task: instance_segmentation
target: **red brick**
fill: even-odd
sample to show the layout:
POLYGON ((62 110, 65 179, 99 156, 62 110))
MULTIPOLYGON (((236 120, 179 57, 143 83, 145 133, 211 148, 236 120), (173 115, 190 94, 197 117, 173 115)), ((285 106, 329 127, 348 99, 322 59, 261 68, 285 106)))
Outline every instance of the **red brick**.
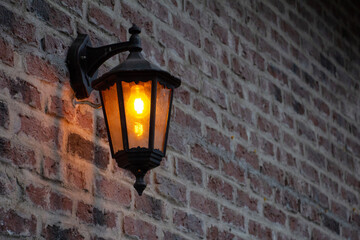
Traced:
POLYGON ((165 233, 164 231, 164 239, 175 240, 187 240, 187 239, 177 234, 166 231, 165 233))
POLYGON ((26 188, 26 192, 28 196, 32 203, 33 203, 39 207, 43 208, 44 209, 48 209, 49 197, 49 189, 43 186, 42 187, 38 187, 31 184, 32 185, 27 186, 26 188))
POLYGON ((312 142, 316 142, 316 135, 315 133, 309 126, 302 122, 298 121, 296 121, 297 127, 297 134, 304 137, 312 142))
POLYGON ((192 24, 187 23, 183 21, 183 17, 182 19, 181 17, 176 15, 172 15, 174 29, 175 29, 184 35, 184 38, 188 40, 197 47, 200 48, 201 46, 201 37, 199 33, 192 24), (191 33, 193 34, 188 34, 191 33))
POLYGON ((333 180, 329 177, 323 174, 320 175, 321 181, 321 186, 329 191, 334 195, 336 196, 339 192, 338 188, 339 190, 338 184, 337 182, 333 180))
POLYGON ((148 33, 153 33, 154 29, 153 28, 153 21, 148 17, 141 13, 140 11, 136 10, 131 6, 123 2, 121 2, 121 14, 123 18, 135 24, 139 27, 143 29, 148 33))
POLYGON ((252 118, 252 111, 248 108, 244 106, 243 106, 238 102, 240 101, 232 101, 230 105, 231 105, 231 112, 237 117, 241 119, 245 122, 251 125, 254 125, 252 118))
MULTIPOLYGON (((82 6, 83 0, 57 0, 54 2, 56 2, 61 5, 66 7, 66 8, 70 9, 75 12, 79 15, 82 16, 82 6)), ((109 0, 112 1, 114 0, 109 0)), ((104 2, 103 0, 102 2, 104 2)))
POLYGON ((102 211, 92 205, 86 204, 83 202, 79 202, 77 206, 77 210, 76 215, 80 220, 81 221, 86 223, 91 224, 108 227, 109 228, 115 228, 116 226, 116 217, 115 213, 106 211, 102 211))
POLYGON ((220 149, 227 151, 230 151, 230 137, 225 136, 224 134, 217 130, 209 127, 206 127, 206 138, 208 142, 214 145, 220 149))
POLYGON ((89 186, 87 184, 86 180, 86 176, 85 169, 81 169, 71 164, 67 164, 65 167, 64 174, 64 179, 67 184, 73 187, 83 190, 89 190, 89 186))
POLYGON ((173 222, 177 228, 181 231, 186 232, 193 233, 201 237, 204 235, 203 226, 203 221, 195 215, 191 214, 189 214, 180 210, 174 210, 173 215, 173 222))
POLYGON ((0 60, 4 63, 10 66, 14 66, 14 50, 12 46, 9 42, 2 38, 0 38, 0 60))
POLYGON ((72 240, 84 240, 85 238, 84 236, 80 234, 78 229, 76 228, 63 228, 59 226, 55 225, 47 225, 42 229, 41 236, 44 237, 46 239, 54 239, 58 238, 72 240))
POLYGON ((155 1, 145 0, 141 0, 139 1, 146 9, 147 10, 152 12, 157 18, 166 23, 170 22, 169 21, 169 10, 163 5, 155 1))
POLYGON ((259 115, 257 119, 257 127, 262 131, 267 132, 265 133, 270 133, 273 138, 275 141, 279 141, 280 136, 279 135, 279 127, 272 123, 268 120, 259 115))
POLYGON ((239 190, 237 191, 236 204, 241 207, 246 207, 251 210, 251 211, 258 212, 258 201, 256 198, 249 196, 250 195, 246 192, 239 190))
POLYGON ((206 116, 212 118, 216 123, 217 121, 217 116, 215 112, 211 106, 209 106, 209 104, 202 100, 198 98, 195 98, 193 102, 193 106, 196 111, 201 112, 206 116))
POLYGON ((340 191, 341 195, 341 196, 346 202, 352 206, 358 204, 359 202, 359 201, 356 195, 352 192, 347 190, 342 187, 340 191))
POLYGON ((300 36, 298 32, 289 24, 283 20, 280 23, 281 30, 289 36, 292 40, 292 41, 298 45, 300 44, 300 36))
POLYGON ((238 22, 234 19, 232 19, 231 30, 240 35, 245 38, 245 39, 251 43, 255 44, 256 42, 255 34, 250 30, 252 29, 246 26, 244 26, 239 22, 238 22))
POLYGON ((323 240, 327 240, 330 239, 330 236, 326 234, 315 228, 312 231, 311 235, 311 239, 323 240))
POLYGON ((191 192, 190 195, 190 207, 195 209, 200 212, 212 217, 213 218, 218 219, 219 217, 218 204, 214 201, 211 199, 200 194, 195 192, 191 192))
POLYGON ((280 35, 280 33, 273 29, 271 29, 271 37, 275 43, 279 45, 280 47, 284 52, 288 52, 288 45, 289 45, 288 43, 283 36, 280 35))
POLYGON ((117 203, 126 207, 130 207, 131 197, 131 192, 130 188, 113 180, 107 179, 103 177, 98 177, 96 180, 96 193, 98 196, 108 200, 117 202, 117 203))
POLYGON ((215 153, 209 152, 207 148, 198 144, 195 144, 191 149, 191 154, 193 157, 194 158, 199 159, 204 166, 211 169, 219 169, 220 156, 216 155, 215 153))
POLYGON ((177 176, 181 177, 198 185, 202 185, 202 172, 200 168, 196 167, 195 166, 184 159, 179 157, 177 157, 176 160, 176 168, 175 172, 177 176))
POLYGON ((251 152, 249 151, 243 146, 239 144, 238 143, 235 153, 236 158, 243 159, 255 169, 259 169, 259 162, 257 154, 255 152, 251 152))
POLYGON ((280 204, 281 206, 285 206, 285 209, 291 212, 296 213, 300 211, 300 204, 301 202, 299 198, 297 197, 291 192, 287 190, 283 190, 277 189, 275 195, 275 199, 276 203, 280 204))
POLYGON ((61 118, 65 118, 68 122, 72 122, 72 121, 74 118, 75 114, 75 110, 73 105, 68 100, 62 99, 56 96, 52 96, 51 99, 49 108, 47 108, 47 113, 61 118))
POLYGON ((27 147, 26 147, 19 145, 12 145, 10 141, 4 138, 0 138, 0 157, 11 160, 14 164, 20 167, 33 169, 36 167, 36 163, 35 152, 27 147))
POLYGON ((165 177, 158 174, 156 174, 155 184, 156 191, 161 195, 173 201, 178 204, 183 205, 186 201, 186 186, 180 183, 165 177))
POLYGON ((316 223, 320 223, 320 214, 319 210, 314 207, 314 206, 304 202, 304 200, 301 204, 300 208, 300 212, 303 217, 307 219, 316 223))
POLYGON ((218 196, 226 199, 230 201, 234 200, 233 199, 233 188, 230 184, 219 178, 211 175, 208 177, 207 184, 207 188, 211 191, 218 196))
POLYGON ((36 87, 30 83, 22 79, 18 78, 14 79, 11 77, 7 76, 4 72, 0 72, 0 87, 4 89, 7 88, 9 91, 12 98, 37 109, 41 109, 41 94, 37 88, 38 87, 36 87))
POLYGON ((76 110, 75 118, 76 122, 79 127, 92 132, 93 128, 93 113, 89 111, 85 110, 81 107, 78 107, 76 110))
POLYGON ((244 125, 235 123, 235 121, 230 120, 227 116, 223 114, 222 117, 222 119, 223 127, 229 131, 229 132, 234 135, 231 137, 236 137, 234 136, 238 135, 243 139, 247 141, 248 140, 247 131, 246 127, 244 125))
POLYGON ((30 237, 35 235, 36 233, 37 218, 32 214, 30 217, 24 216, 26 214, 22 213, 19 213, 12 209, 8 210, 6 210, 2 208, 0 208, 0 223, 1 221, 0 230, 1 234, 9 237, 30 237))
POLYGON ((79 135, 75 133, 71 133, 68 137, 67 151, 72 154, 77 155, 82 158, 87 160, 92 161, 94 157, 94 147, 95 147, 93 143, 85 139, 79 135))
POLYGON ((166 47, 170 49, 173 49, 178 54, 180 58, 184 59, 185 58, 185 54, 184 43, 175 36, 172 35, 167 32, 164 31, 160 29, 158 34, 160 43, 161 43, 166 47))
POLYGON ((207 229, 207 235, 206 239, 209 240, 220 240, 218 239, 225 240, 231 240, 238 239, 240 238, 235 238, 234 234, 233 234, 229 232, 224 230, 222 231, 217 228, 219 227, 213 226, 212 226, 207 229))
POLYGON ((289 219, 289 225, 290 229, 294 234, 295 235, 296 233, 296 236, 303 237, 308 239, 309 237, 309 227, 304 221, 299 218, 294 217, 290 216, 289 219))
POLYGON ((248 82, 250 82, 256 84, 256 78, 254 72, 250 70, 250 68, 243 62, 242 62, 241 58, 238 57, 233 55, 231 58, 231 68, 234 73, 239 76, 244 80, 248 82))
POLYGON ((258 107, 261 110, 265 113, 269 113, 269 110, 270 106, 269 101, 264 98, 260 96, 256 93, 251 91, 248 92, 249 102, 251 103, 258 107))
POLYGON ((272 188, 264 178, 260 176, 255 175, 249 172, 248 177, 250 181, 250 186, 253 191, 260 194, 265 197, 270 198, 272 194, 272 188))
POLYGON ((0 101, 0 126, 6 129, 10 128, 9 127, 9 112, 6 102, 0 101))
POLYGON ((63 12, 53 7, 49 4, 46 2, 42 0, 38 0, 36 1, 32 1, 30 6, 29 7, 30 11, 34 13, 40 19, 48 23, 52 26, 60 31, 71 35, 73 32, 71 25, 71 18, 63 12))
POLYGON ((20 40, 27 44, 32 43, 36 43, 36 38, 35 31, 36 33, 36 28, 34 25, 34 24, 27 22, 23 17, 19 16, 18 15, 13 23, 13 31, 14 35, 18 37, 20 40))
POLYGON ((192 132, 197 133, 201 133, 201 122, 195 118, 190 114, 186 113, 179 108, 174 108, 174 122, 178 123, 182 128, 183 129, 187 129, 192 132))
POLYGON ((257 133, 253 132, 252 131, 250 139, 252 144, 256 149, 260 149, 261 151, 267 155, 272 156, 276 155, 275 154, 274 149, 274 144, 261 136, 257 133))
POLYGON ((266 162, 264 162, 262 166, 262 168, 261 173, 267 176, 268 176, 273 179, 279 183, 283 185, 285 184, 284 176, 284 172, 276 166, 270 163, 266 162))
POLYGON ((135 209, 140 211, 146 214, 155 219, 160 220, 165 217, 165 206, 162 200, 158 199, 155 198, 149 195, 144 194, 141 196, 136 196, 134 205, 135 209))
POLYGON ((304 162, 302 162, 301 165, 301 171, 305 177, 312 181, 316 183, 319 183, 319 176, 318 172, 315 168, 304 162))
POLYGON ((225 174, 225 175, 235 179, 236 183, 239 184, 244 184, 245 182, 245 177, 244 179, 245 171, 245 170, 236 163, 232 162, 222 161, 222 170, 225 174))
POLYGON ((34 55, 30 55, 26 56, 26 65, 27 73, 34 76, 39 77, 44 80, 50 82, 55 83, 59 81, 62 76, 60 76, 58 71, 50 62, 39 57, 34 55))
POLYGON ((264 52, 264 53, 268 54, 269 57, 278 62, 280 61, 280 53, 274 48, 265 40, 261 38, 259 38, 258 41, 258 47, 260 52, 264 52))
POLYGON ((213 84, 209 82, 205 82, 201 90, 202 95, 210 99, 211 99, 212 102, 216 104, 220 107, 224 109, 227 109, 227 98, 223 91, 222 91, 217 87, 213 84))
POLYGON ((286 220, 286 216, 284 212, 268 204, 267 203, 264 207, 263 214, 264 212, 264 216, 272 222, 281 223, 279 224, 284 225, 286 220))
POLYGON ((228 43, 228 30, 225 28, 216 23, 213 26, 212 30, 213 32, 223 44, 227 45, 228 43))
POLYGON ((50 192, 50 198, 49 196, 50 203, 50 209, 54 210, 55 211, 61 211, 70 214, 72 213, 72 206, 73 202, 71 199, 64 195, 56 192, 50 192))
POLYGON ((264 225, 259 223, 258 223, 252 220, 249 220, 248 227, 248 231, 250 235, 258 237, 259 239, 268 240, 272 240, 272 231, 270 228, 262 226, 264 225))

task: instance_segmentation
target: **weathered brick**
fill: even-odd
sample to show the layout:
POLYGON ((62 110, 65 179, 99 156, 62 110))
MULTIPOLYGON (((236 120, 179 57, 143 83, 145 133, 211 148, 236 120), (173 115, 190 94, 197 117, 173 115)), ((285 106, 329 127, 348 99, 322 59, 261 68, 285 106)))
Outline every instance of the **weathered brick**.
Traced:
POLYGON ((10 66, 13 66, 14 64, 14 51, 12 46, 9 42, 2 38, 0 38, 0 60, 4 63, 10 66))
POLYGON ((198 185, 202 185, 202 170, 197 167, 181 158, 176 158, 176 175, 192 182, 198 185))
POLYGON ((210 216, 213 218, 217 219, 219 216, 218 206, 216 202, 202 195, 195 192, 191 192, 190 195, 190 206, 200 212, 210 216))
POLYGON ((193 214, 189 214, 180 210, 174 210, 173 215, 173 222, 177 228, 181 231, 186 232, 193 233, 201 237, 202 236, 204 235, 203 226, 203 221, 195 215, 193 214))
POLYGON ((113 201, 126 207, 130 206, 131 198, 131 192, 130 188, 124 185, 109 179, 102 177, 98 177, 96 180, 96 193, 98 196, 108 200, 113 201))
POLYGON ((237 191, 236 204, 241 207, 246 207, 252 211, 258 212, 258 200, 255 198, 250 196, 247 192, 239 190, 237 191))
POLYGON ((286 220, 286 216, 285 213, 269 204, 265 204, 263 212, 264 216, 272 222, 281 223, 279 224, 284 225, 286 220))
POLYGON ((79 202, 77 206, 76 216, 80 219, 80 221, 84 222, 88 224, 92 224, 101 226, 105 226, 109 228, 115 228, 116 226, 116 214, 112 212, 104 211, 102 211, 92 205, 86 204, 83 202, 79 202))
POLYGON ((8 139, 2 138, 0 136, 0 157, 7 159, 11 161, 16 165, 20 167, 34 169, 36 164, 35 152, 29 148, 19 145, 12 145, 10 141, 8 139))
POLYGON ((49 201, 50 209, 56 211, 61 211, 71 215, 72 212, 72 207, 73 201, 68 197, 62 194, 55 192, 51 191, 53 192, 50 192, 49 201))
POLYGON ((163 201, 159 199, 157 199, 149 195, 144 195, 142 196, 136 196, 134 205, 135 209, 145 213, 146 214, 155 219, 159 220, 163 218, 165 213, 165 207, 163 201))
POLYGON ((49 190, 47 187, 41 186, 35 186, 32 184, 26 187, 26 192, 29 198, 33 204, 38 205, 38 207, 40 207, 44 209, 48 209, 49 201, 49 190))
POLYGON ((49 24, 58 30, 70 35, 74 32, 71 26, 72 19, 62 11, 60 11, 56 8, 51 5, 47 2, 43 0, 32 0, 27 3, 27 10, 28 10, 33 13, 40 19, 45 22, 49 24))
POLYGON ((157 192, 161 195, 173 201, 178 204, 183 205, 186 201, 186 186, 178 182, 176 182, 170 179, 165 177, 158 174, 156 176, 155 183, 155 187, 157 192))
POLYGON ((36 231, 37 220, 35 216, 33 215, 32 215, 28 217, 23 213, 17 212, 16 211, 12 209, 6 210, 2 208, 0 208, 0 219, 1 223, 0 227, 0 231, 6 238, 9 237, 21 237, 19 238, 25 237, 29 237, 34 235, 36 231))
POLYGON ((80 231, 76 228, 65 228, 55 225, 44 225, 46 226, 42 229, 41 236, 45 238, 46 239, 56 239, 56 238, 60 239, 79 240, 83 240, 86 238, 78 232, 80 231))
POLYGON ((272 240, 272 231, 270 228, 262 226, 264 225, 252 220, 250 220, 248 224, 248 231, 250 235, 258 237, 260 239, 268 240, 272 240))

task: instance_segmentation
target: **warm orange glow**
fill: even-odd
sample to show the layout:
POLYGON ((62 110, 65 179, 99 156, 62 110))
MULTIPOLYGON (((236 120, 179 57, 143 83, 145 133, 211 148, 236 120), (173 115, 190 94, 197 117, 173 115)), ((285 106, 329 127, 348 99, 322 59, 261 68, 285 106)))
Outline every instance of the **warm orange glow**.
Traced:
POLYGON ((137 113, 138 114, 142 114, 144 109, 144 103, 142 99, 140 98, 136 98, 134 102, 134 109, 137 113))
POLYGON ((137 137, 141 137, 143 135, 144 131, 144 126, 142 122, 147 119, 149 118, 150 112, 150 99, 149 101, 150 96, 146 96, 144 86, 140 85, 135 85, 130 88, 130 96, 127 102, 126 101, 126 106, 125 108, 128 113, 131 117, 131 118, 136 119, 136 123, 135 121, 133 125, 134 127, 134 132, 137 137))
POLYGON ((134 127, 134 131, 135 133, 138 137, 142 135, 144 130, 143 129, 143 124, 136 122, 134 127))

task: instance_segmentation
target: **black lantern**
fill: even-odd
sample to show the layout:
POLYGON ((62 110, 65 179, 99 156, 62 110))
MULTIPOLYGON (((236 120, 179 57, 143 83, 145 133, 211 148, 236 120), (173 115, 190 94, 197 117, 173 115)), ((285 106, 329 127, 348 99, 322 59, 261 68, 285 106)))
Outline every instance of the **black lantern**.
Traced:
POLYGON ((180 86, 181 80, 145 60, 141 53, 142 49, 139 36, 140 30, 135 25, 128 30, 131 35, 129 42, 119 43, 93 49, 87 35, 79 35, 69 50, 67 60, 70 76, 71 85, 74 90, 76 97, 80 99, 88 97, 92 89, 99 90, 106 124, 112 157, 115 158, 119 167, 129 170, 136 176, 135 188, 140 196, 147 185, 143 179, 147 171, 158 166, 165 155, 169 127, 173 93, 174 89, 180 86), (96 80, 96 72, 100 65, 112 56, 123 51, 130 51, 128 59, 96 80))

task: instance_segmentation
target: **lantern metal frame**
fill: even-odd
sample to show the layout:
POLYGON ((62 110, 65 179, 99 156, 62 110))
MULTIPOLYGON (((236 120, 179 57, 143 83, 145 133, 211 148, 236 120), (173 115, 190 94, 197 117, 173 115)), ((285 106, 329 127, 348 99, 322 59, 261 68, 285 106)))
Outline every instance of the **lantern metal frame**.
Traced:
POLYGON ((80 34, 69 49, 67 60, 70 76, 70 83, 78 99, 88 98, 93 89, 100 91, 108 89, 116 83, 119 110, 122 136, 123 150, 116 152, 114 150, 102 95, 100 94, 109 142, 112 157, 115 159, 119 167, 129 170, 135 175, 136 179, 134 186, 140 196, 146 186, 144 178, 147 171, 160 165, 161 160, 165 156, 170 123, 171 109, 174 89, 180 86, 181 80, 176 77, 145 60, 141 53, 142 49, 139 35, 141 31, 137 26, 134 25, 128 30, 131 35, 129 41, 93 48, 88 35, 80 34), (129 148, 128 133, 126 124, 125 107, 122 86, 121 82, 133 82, 137 83, 151 81, 151 103, 149 129, 149 136, 148 147, 141 147, 129 148), (155 127, 157 88, 157 83, 171 90, 170 95, 169 106, 164 139, 163 151, 154 148, 155 136, 155 127), (127 59, 116 67, 99 78, 97 78, 97 70, 105 61, 116 54, 129 51, 130 53, 127 59))

